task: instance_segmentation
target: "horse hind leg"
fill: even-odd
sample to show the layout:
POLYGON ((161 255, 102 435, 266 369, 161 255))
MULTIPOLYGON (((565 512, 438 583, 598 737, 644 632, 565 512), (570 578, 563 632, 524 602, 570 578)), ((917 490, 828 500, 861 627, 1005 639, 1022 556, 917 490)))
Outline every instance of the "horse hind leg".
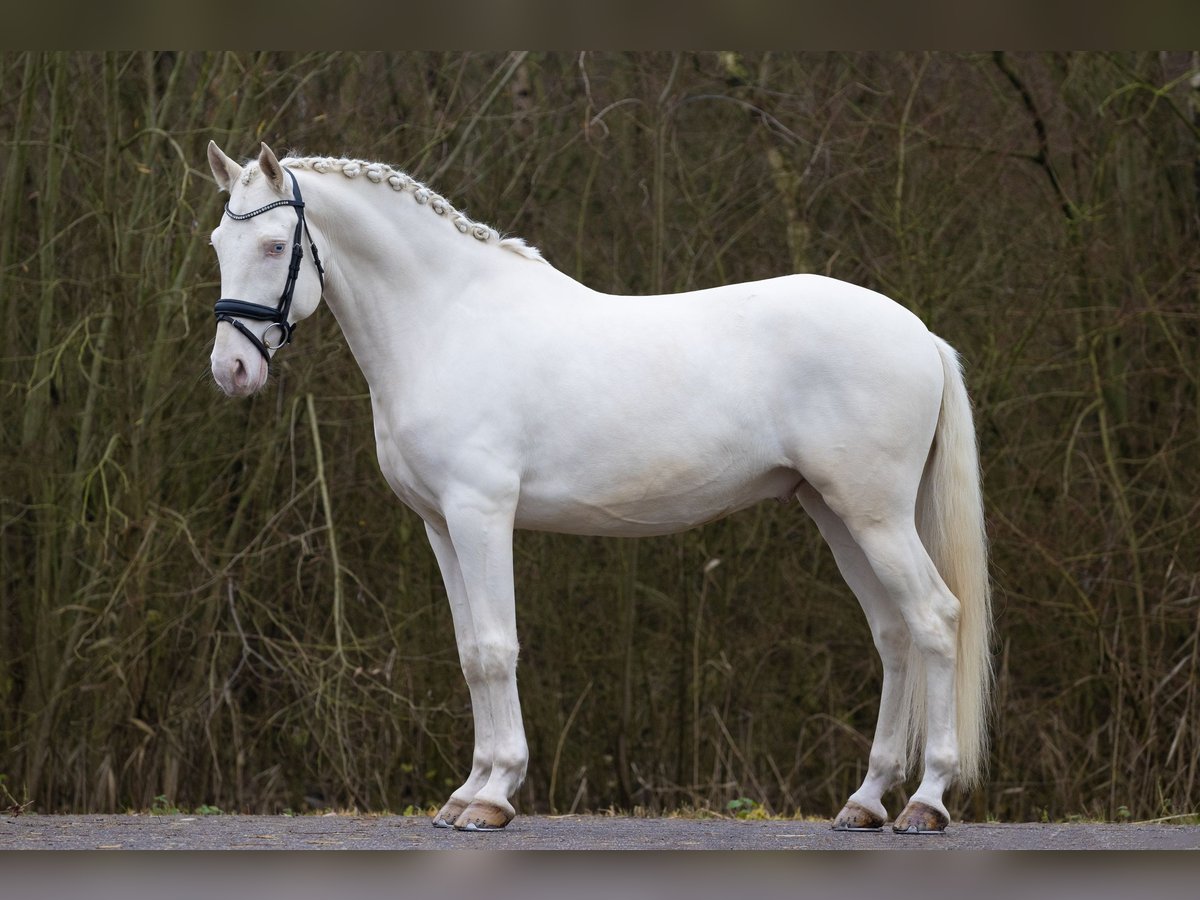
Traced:
POLYGON ((912 697, 912 709, 924 712, 924 768, 921 784, 892 826, 897 833, 941 833, 950 820, 942 797, 958 773, 959 751, 956 729, 956 680, 957 636, 961 605, 945 584, 921 542, 911 515, 898 515, 882 521, 875 517, 844 520, 886 593, 906 623, 914 647, 913 659, 924 672, 924 695, 912 697))
POLYGON ((840 572, 859 601, 867 618, 875 646, 883 664, 883 680, 878 718, 869 759, 868 772, 862 784, 851 796, 834 821, 833 828, 839 831, 880 831, 888 817, 882 798, 885 793, 903 780, 906 771, 909 719, 905 701, 908 673, 906 669, 911 643, 907 625, 872 569, 865 555, 844 524, 812 486, 806 483, 797 490, 797 497, 817 526, 833 554, 840 572))

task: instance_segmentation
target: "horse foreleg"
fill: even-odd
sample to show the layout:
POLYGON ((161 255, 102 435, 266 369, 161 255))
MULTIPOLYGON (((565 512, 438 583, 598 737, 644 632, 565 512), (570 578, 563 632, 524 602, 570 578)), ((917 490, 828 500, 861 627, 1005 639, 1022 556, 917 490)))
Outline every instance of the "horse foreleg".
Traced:
POLYGON ((470 694, 474 725, 474 751, 470 775, 435 815, 432 822, 435 827, 451 828, 487 781, 491 770, 492 723, 481 678, 477 643, 459 563, 448 535, 426 522, 426 531, 442 575, 452 615, 461 666, 470 694))
POLYGON ((476 493, 454 497, 444 507, 449 538, 458 562, 473 636, 471 653, 463 656, 471 661, 468 682, 479 686, 471 691, 474 704, 483 706, 483 714, 476 710, 477 736, 481 720, 486 720, 482 740, 477 740, 476 769, 482 774, 481 760, 486 760, 487 778, 453 823, 459 830, 496 830, 504 827, 516 814, 509 801, 524 779, 529 758, 515 680, 518 650, 512 565, 513 505, 476 493))
POLYGON ((903 779, 907 765, 907 725, 904 706, 905 669, 910 643, 908 628, 873 571, 867 559, 841 519, 829 508, 816 490, 806 483, 797 490, 797 497, 816 524, 833 554, 840 573, 857 598, 867 618, 874 642, 883 664, 883 680, 878 718, 869 758, 869 768, 863 783, 850 797, 834 821, 833 828, 840 831, 881 830, 888 817, 881 797, 903 779))

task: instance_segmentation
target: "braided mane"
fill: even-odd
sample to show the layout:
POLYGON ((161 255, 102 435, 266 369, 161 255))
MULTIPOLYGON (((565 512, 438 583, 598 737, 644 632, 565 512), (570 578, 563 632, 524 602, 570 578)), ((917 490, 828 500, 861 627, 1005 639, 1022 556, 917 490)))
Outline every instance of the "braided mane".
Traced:
POLYGON ((410 193, 419 204, 426 205, 438 215, 448 219, 459 232, 486 243, 495 243, 500 247, 535 261, 545 261, 539 250, 518 237, 502 237, 499 232, 487 225, 470 219, 456 209, 443 197, 406 174, 383 163, 347 158, 319 157, 289 157, 280 160, 282 165, 299 170, 307 170, 322 174, 337 172, 348 178, 363 176, 372 183, 385 183, 398 193, 410 193))

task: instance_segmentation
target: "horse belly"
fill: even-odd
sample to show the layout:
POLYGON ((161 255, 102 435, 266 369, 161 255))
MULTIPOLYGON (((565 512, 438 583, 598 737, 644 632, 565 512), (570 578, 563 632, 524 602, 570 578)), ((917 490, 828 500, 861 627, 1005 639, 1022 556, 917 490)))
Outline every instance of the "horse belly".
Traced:
POLYGON ((791 499, 801 480, 796 470, 781 466, 750 470, 743 466, 731 466, 719 471, 705 471, 695 464, 665 464, 620 472, 575 472, 572 476, 534 479, 522 482, 515 523, 517 528, 587 535, 628 536, 649 536, 676 533, 716 520, 768 498, 791 499))

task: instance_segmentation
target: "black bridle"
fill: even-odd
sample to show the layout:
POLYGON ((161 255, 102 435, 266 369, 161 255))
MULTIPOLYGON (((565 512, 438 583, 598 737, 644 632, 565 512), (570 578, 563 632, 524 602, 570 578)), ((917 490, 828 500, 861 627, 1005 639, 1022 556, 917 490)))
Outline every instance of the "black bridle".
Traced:
POLYGON ((290 343, 295 325, 288 320, 294 290, 303 256, 301 239, 302 231, 308 238, 313 259, 323 292, 324 272, 316 247, 308 230, 304 214, 304 204, 298 184, 293 173, 285 168, 292 181, 293 198, 275 201, 251 212, 239 214, 231 211, 227 202, 224 213, 234 220, 241 221, 249 219, 280 206, 295 207, 298 218, 294 234, 291 258, 283 292, 276 307, 235 299, 221 298, 216 303, 213 311, 218 322, 228 322, 252 342, 269 362, 272 352, 290 343), (271 322, 260 339, 236 317, 271 322), (274 326, 280 329, 282 339, 275 345, 266 340, 274 326))

